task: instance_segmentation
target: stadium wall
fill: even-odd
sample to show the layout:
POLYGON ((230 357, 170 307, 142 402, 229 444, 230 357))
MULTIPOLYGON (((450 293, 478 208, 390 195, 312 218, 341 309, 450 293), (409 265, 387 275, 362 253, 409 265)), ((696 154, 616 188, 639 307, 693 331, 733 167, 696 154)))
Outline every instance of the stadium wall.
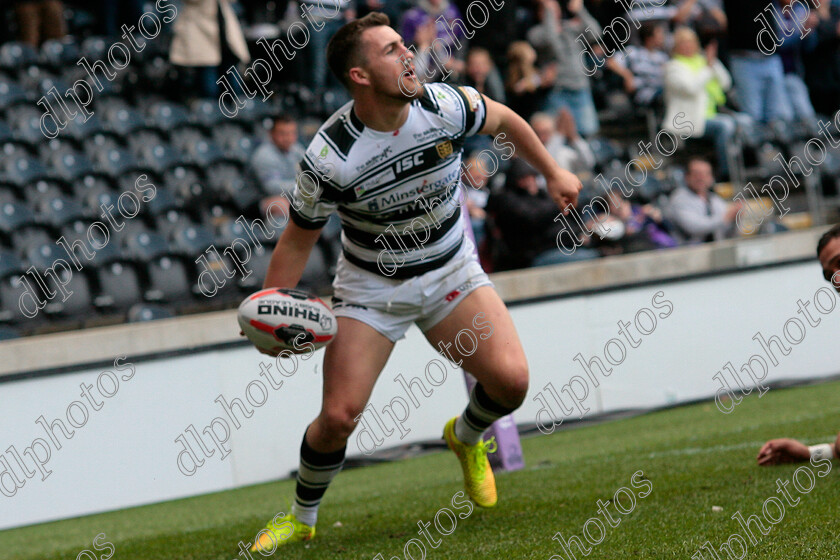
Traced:
MULTIPOLYGON (((283 478, 296 467, 301 433, 319 409, 322 353, 275 378, 276 390, 260 372, 262 356, 240 339, 233 310, 152 322, 32 337, 0 343, 0 437, 1 529, 178 498, 283 478), (268 388, 263 406, 251 407, 245 389, 256 379, 268 388), (252 416, 234 408, 238 428, 217 399, 241 399, 252 416), (47 423, 59 418, 75 433, 68 440, 57 427, 51 436, 37 420, 47 423), (220 417, 231 431, 228 443, 213 446, 211 429, 223 439, 223 427, 220 417), (26 479, 17 463, 18 456, 34 475, 26 479), (202 452, 189 427, 201 436, 207 452, 202 452), (95 398, 91 404, 83 392, 86 384, 95 398), (100 396, 97 380, 111 397, 100 396), (89 412, 84 420, 76 400, 89 412), (67 407, 78 427, 70 426, 67 407), (184 441, 195 454, 189 458, 184 441), (111 377, 119 377, 116 391, 111 377)), ((627 409, 648 408, 712 398, 721 384, 713 378, 730 361, 737 370, 754 354, 765 356, 769 371, 763 383, 792 379, 814 379, 837 374, 839 309, 822 315, 810 308, 820 323, 812 327, 798 310, 797 300, 810 301, 825 284, 813 253, 820 229, 768 237, 635 255, 550 268, 495 274, 493 279, 509 306, 529 359, 533 379, 527 400, 514 416, 518 424, 532 426, 551 388, 572 412, 569 418, 627 409), (775 351, 775 365, 755 337, 758 332, 766 339, 777 335, 790 349, 788 356, 775 351), (805 326, 804 338, 795 345, 784 341, 784 326, 797 317, 805 326), (607 376, 581 364, 596 356, 613 371, 607 376), (619 346, 612 339, 621 340, 627 352, 617 365, 610 364, 607 352, 618 362, 619 346), (619 320, 631 324, 629 339, 619 333, 619 320), (640 334, 634 326, 637 317, 650 334, 640 334), (653 329, 643 308, 656 316, 653 329)), ((370 408, 393 434, 385 438, 369 415, 373 436, 362 445, 381 443, 371 458, 396 445, 439 437, 444 422, 464 407, 466 391, 461 373, 447 366, 445 381, 437 368, 430 369, 437 387, 423 374, 428 363, 439 358, 414 327, 397 346, 373 394, 370 408), (400 430, 382 409, 400 396, 409 406, 400 430), (400 373, 405 381, 423 378, 428 397, 415 388, 416 407, 397 378, 400 373)), ((362 455, 354 433, 348 454, 362 455)), ((258 403, 264 396, 252 385, 251 400, 258 403)), ((276 496, 279 504, 289 503, 291 496, 276 496)))

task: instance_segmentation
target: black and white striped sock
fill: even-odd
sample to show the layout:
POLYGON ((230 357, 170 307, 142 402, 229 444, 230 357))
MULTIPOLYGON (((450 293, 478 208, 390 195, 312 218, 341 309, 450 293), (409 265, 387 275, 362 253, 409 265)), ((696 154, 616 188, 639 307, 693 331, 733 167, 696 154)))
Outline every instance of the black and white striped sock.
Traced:
POLYGON ((323 496, 332 480, 342 469, 346 451, 346 447, 330 453, 320 453, 309 446, 304 435, 300 451, 300 465, 296 480, 296 494, 293 512, 298 521, 310 526, 314 526, 317 520, 318 509, 323 496))
POLYGON ((488 396, 481 384, 476 383, 471 392, 468 406, 462 414, 456 421, 454 428, 457 439, 468 445, 476 445, 481 439, 483 434, 494 421, 513 412, 516 409, 509 409, 494 401, 488 396))

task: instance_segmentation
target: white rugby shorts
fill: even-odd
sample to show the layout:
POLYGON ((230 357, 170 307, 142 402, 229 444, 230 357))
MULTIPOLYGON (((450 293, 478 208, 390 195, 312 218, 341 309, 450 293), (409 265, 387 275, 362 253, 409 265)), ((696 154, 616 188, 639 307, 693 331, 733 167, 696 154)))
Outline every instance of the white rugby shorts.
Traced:
POLYGON ((401 340, 412 323, 416 324, 424 333, 447 316, 467 295, 480 286, 494 286, 475 256, 473 242, 466 236, 461 247, 452 259, 439 268, 414 277, 402 280, 391 279, 362 269, 346 260, 343 254, 339 256, 336 273, 333 283, 334 293, 332 308, 336 317, 349 317, 360 321, 372 327, 393 342, 401 340))

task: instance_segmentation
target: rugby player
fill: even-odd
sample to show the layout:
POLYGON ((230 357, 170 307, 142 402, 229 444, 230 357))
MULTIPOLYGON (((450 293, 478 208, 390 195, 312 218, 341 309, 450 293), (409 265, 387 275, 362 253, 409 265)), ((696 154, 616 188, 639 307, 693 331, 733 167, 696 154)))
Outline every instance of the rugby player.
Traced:
POLYGON ((482 442, 482 434, 493 422, 520 407, 528 387, 528 364, 509 312, 479 264, 461 218, 461 154, 465 137, 486 133, 506 142, 546 178, 547 190, 562 211, 575 204, 582 185, 576 176, 557 165, 527 122, 508 108, 468 88, 439 83, 420 84, 413 66, 414 56, 383 14, 375 12, 345 25, 328 42, 327 63, 353 98, 323 124, 306 151, 290 212, 291 218, 274 249, 263 287, 295 288, 311 250, 329 216, 337 211, 342 223, 342 251, 335 275, 333 309, 338 321, 338 334, 325 349, 322 409, 302 438, 294 504, 290 515, 273 519, 259 535, 250 551, 273 551, 276 546, 314 538, 319 504, 331 480, 342 468, 348 439, 395 344, 414 322, 432 345, 474 375, 478 382, 463 413, 446 423, 443 436, 461 464, 469 497, 479 506, 492 507, 497 501, 495 482, 486 454, 495 450, 495 442, 482 442), (457 333, 480 313, 492 326, 492 334, 470 355, 463 355, 451 345, 457 333))
MULTIPOLYGON (((825 443, 812 446, 807 446, 801 442, 788 438, 781 438, 768 441, 760 448, 757 458, 758 464, 764 466, 784 463, 801 462, 807 461, 813 457, 817 459, 840 457, 840 434, 838 434, 836 441, 832 443, 825 443)), ((817 254, 823 269, 823 277, 831 283, 836 291, 840 294, 840 248, 840 224, 833 227, 822 236, 818 243, 817 254)))

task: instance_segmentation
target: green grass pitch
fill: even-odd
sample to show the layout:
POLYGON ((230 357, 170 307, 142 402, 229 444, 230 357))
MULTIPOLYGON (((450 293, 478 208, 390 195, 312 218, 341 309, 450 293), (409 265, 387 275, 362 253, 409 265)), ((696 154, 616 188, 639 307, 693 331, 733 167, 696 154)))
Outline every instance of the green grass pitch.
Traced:
MULTIPOLYGON (((584 522, 599 515, 596 500, 609 501, 620 486, 630 488, 630 475, 641 469, 654 488, 627 516, 607 508, 620 523, 615 529, 607 526, 604 541, 592 548, 589 559, 691 559, 706 540, 717 547, 734 533, 745 534, 731 515, 740 510, 744 517, 761 513, 764 500, 776 494, 776 479, 790 480, 798 465, 758 468, 754 460, 759 447, 767 438, 789 436, 812 444, 832 440, 838 429, 840 381, 791 389, 773 389, 761 398, 749 397, 728 416, 709 402, 523 439, 525 470, 497 475, 500 502, 494 510, 474 510, 449 536, 441 536, 431 527, 433 537, 443 540, 435 550, 427 545, 427 559, 547 559, 566 560, 553 534, 582 536, 584 522)), ((176 501, 0 532, 0 557, 9 560, 74 560, 83 549, 93 550, 92 538, 102 532, 115 547, 114 560, 229 560, 237 557, 237 543, 253 536, 276 512, 288 510, 295 482, 288 480, 176 501)), ((294 560, 341 559, 404 558, 403 547, 410 538, 417 537, 417 521, 431 521, 438 510, 449 506, 453 494, 461 489, 461 471, 448 451, 388 464, 346 471, 335 480, 322 506, 317 537, 306 546, 297 544, 279 549, 273 557, 294 560)), ((745 559, 840 558, 840 462, 834 460, 831 471, 806 494, 791 493, 802 500, 796 507, 787 507, 784 518, 749 545, 745 559)), ((414 560, 422 555, 413 546, 414 560)), ((593 524, 590 535, 599 538, 593 524)), ((702 559, 714 559, 703 551, 702 559)))

